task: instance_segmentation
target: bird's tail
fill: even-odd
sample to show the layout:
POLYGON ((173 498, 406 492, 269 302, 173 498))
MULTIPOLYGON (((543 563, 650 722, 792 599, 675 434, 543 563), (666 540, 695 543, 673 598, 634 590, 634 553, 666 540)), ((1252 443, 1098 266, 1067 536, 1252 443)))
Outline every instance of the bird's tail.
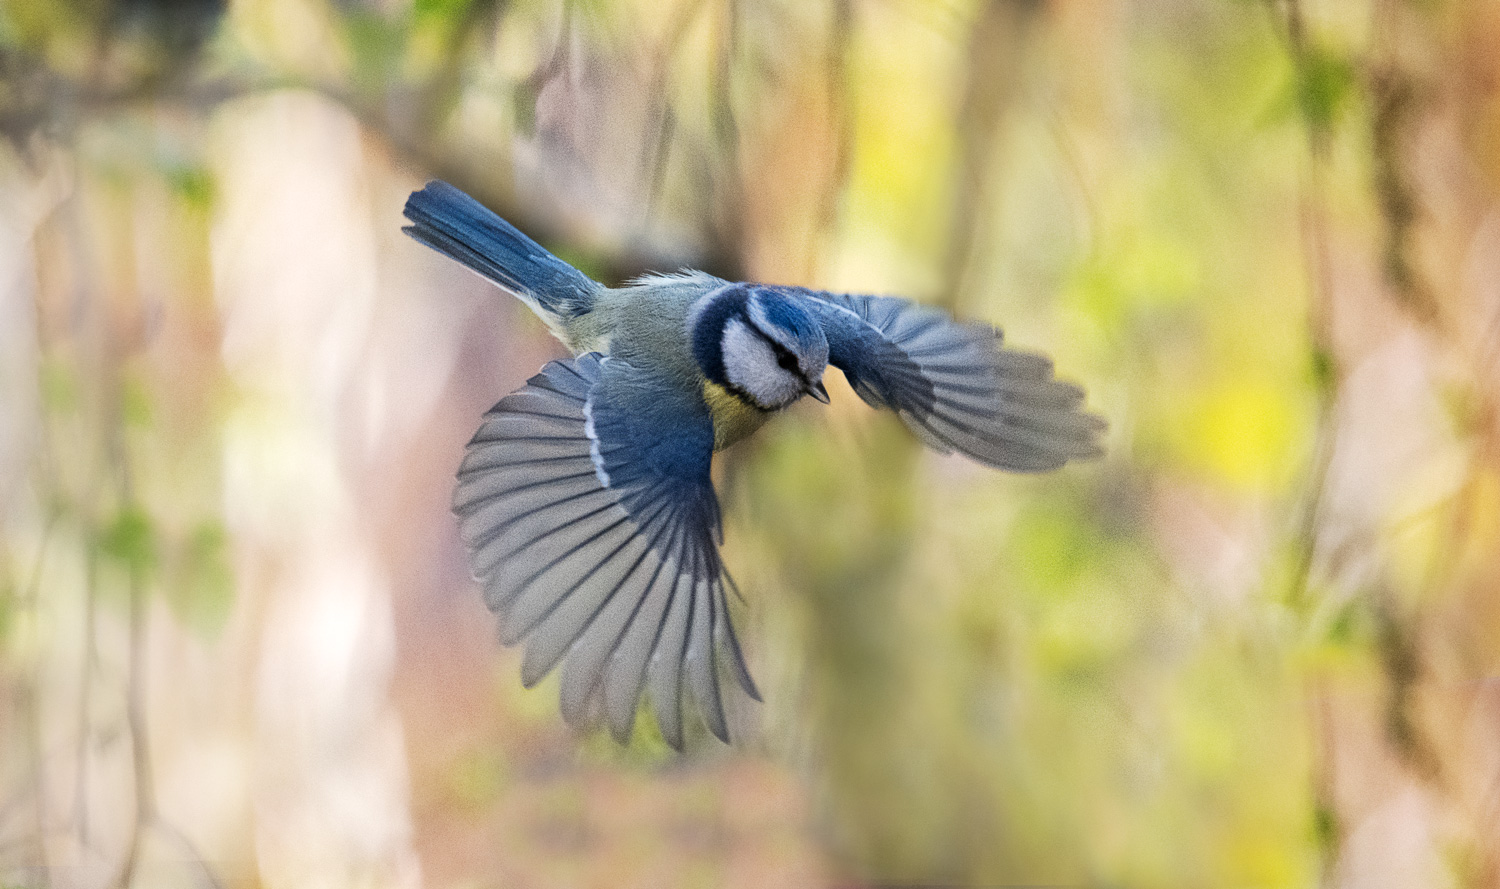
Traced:
POLYGON ((457 261, 522 299, 555 330, 590 310, 602 286, 557 257, 464 192, 444 181, 434 180, 408 198, 403 214, 413 223, 402 230, 420 242, 457 261))

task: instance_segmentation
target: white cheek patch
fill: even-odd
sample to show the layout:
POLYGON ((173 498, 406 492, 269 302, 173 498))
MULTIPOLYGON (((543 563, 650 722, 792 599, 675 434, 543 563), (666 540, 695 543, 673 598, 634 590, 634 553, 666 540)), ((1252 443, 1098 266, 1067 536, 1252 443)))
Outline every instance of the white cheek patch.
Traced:
POLYGON ((775 354, 769 344, 740 321, 732 320, 725 326, 721 344, 726 376, 733 385, 746 393, 762 407, 775 408, 791 403, 800 395, 801 385, 794 375, 778 366, 775 354))

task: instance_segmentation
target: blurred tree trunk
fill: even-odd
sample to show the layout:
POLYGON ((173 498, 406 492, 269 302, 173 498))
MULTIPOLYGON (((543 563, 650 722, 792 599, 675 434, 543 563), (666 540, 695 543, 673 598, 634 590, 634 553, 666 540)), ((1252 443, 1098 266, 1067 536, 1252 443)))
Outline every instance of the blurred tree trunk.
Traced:
MULTIPOLYGON (((822 779, 824 829, 835 856, 858 877, 876 882, 997 879, 1016 874, 1018 861, 998 803, 1007 789, 995 786, 994 770, 973 753, 994 738, 978 737, 970 716, 942 686, 955 678, 933 656, 953 643, 943 624, 946 606, 927 593, 909 568, 914 541, 921 538, 920 445, 892 416, 882 416, 855 454, 809 442, 799 467, 776 464, 762 469, 783 476, 773 483, 788 501, 771 504, 766 514, 785 517, 770 526, 770 550, 783 555, 785 572, 805 597, 813 753, 822 779)), ((949 238, 940 266, 943 284, 934 301, 957 310, 967 272, 994 207, 997 158, 1041 6, 1033 0, 988 0, 972 25, 956 117, 958 161, 952 183, 949 238)))

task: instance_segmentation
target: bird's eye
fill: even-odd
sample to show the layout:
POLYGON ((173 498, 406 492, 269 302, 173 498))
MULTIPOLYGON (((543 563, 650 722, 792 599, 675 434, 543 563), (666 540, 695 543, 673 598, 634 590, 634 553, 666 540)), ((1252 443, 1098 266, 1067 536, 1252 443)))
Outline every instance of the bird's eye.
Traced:
POLYGON ((777 362, 779 367, 790 372, 795 372, 799 370, 799 364, 795 356, 788 351, 781 349, 777 349, 777 362))

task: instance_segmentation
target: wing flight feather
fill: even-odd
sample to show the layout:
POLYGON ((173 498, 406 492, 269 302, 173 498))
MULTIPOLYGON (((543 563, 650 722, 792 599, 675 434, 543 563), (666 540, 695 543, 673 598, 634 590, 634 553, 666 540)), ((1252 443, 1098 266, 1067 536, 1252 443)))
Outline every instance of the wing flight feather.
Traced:
POLYGON ((1101 418, 1081 410, 1083 391, 1076 385, 1054 379, 1052 362, 1045 356, 1003 348, 999 331, 987 325, 957 322, 939 310, 892 297, 854 296, 802 291, 822 322, 830 344, 830 362, 842 370, 858 395, 872 406, 894 410, 925 444, 943 453, 958 451, 989 466, 1023 473, 1053 470, 1071 461, 1101 456, 1099 440, 1106 427, 1101 418))
POLYGON ((500 615, 503 643, 525 642, 522 682, 531 687, 562 663, 561 708, 565 719, 576 727, 602 714, 616 738, 628 740, 642 693, 647 694, 664 738, 676 748, 684 743, 682 698, 690 695, 709 730, 728 741, 720 674, 720 660, 746 692, 758 700, 727 610, 726 579, 717 549, 721 523, 708 469, 714 440, 706 406, 680 405, 672 413, 683 428, 665 430, 649 416, 676 395, 625 363, 591 354, 552 363, 487 413, 461 464, 453 505, 488 605, 500 615))

